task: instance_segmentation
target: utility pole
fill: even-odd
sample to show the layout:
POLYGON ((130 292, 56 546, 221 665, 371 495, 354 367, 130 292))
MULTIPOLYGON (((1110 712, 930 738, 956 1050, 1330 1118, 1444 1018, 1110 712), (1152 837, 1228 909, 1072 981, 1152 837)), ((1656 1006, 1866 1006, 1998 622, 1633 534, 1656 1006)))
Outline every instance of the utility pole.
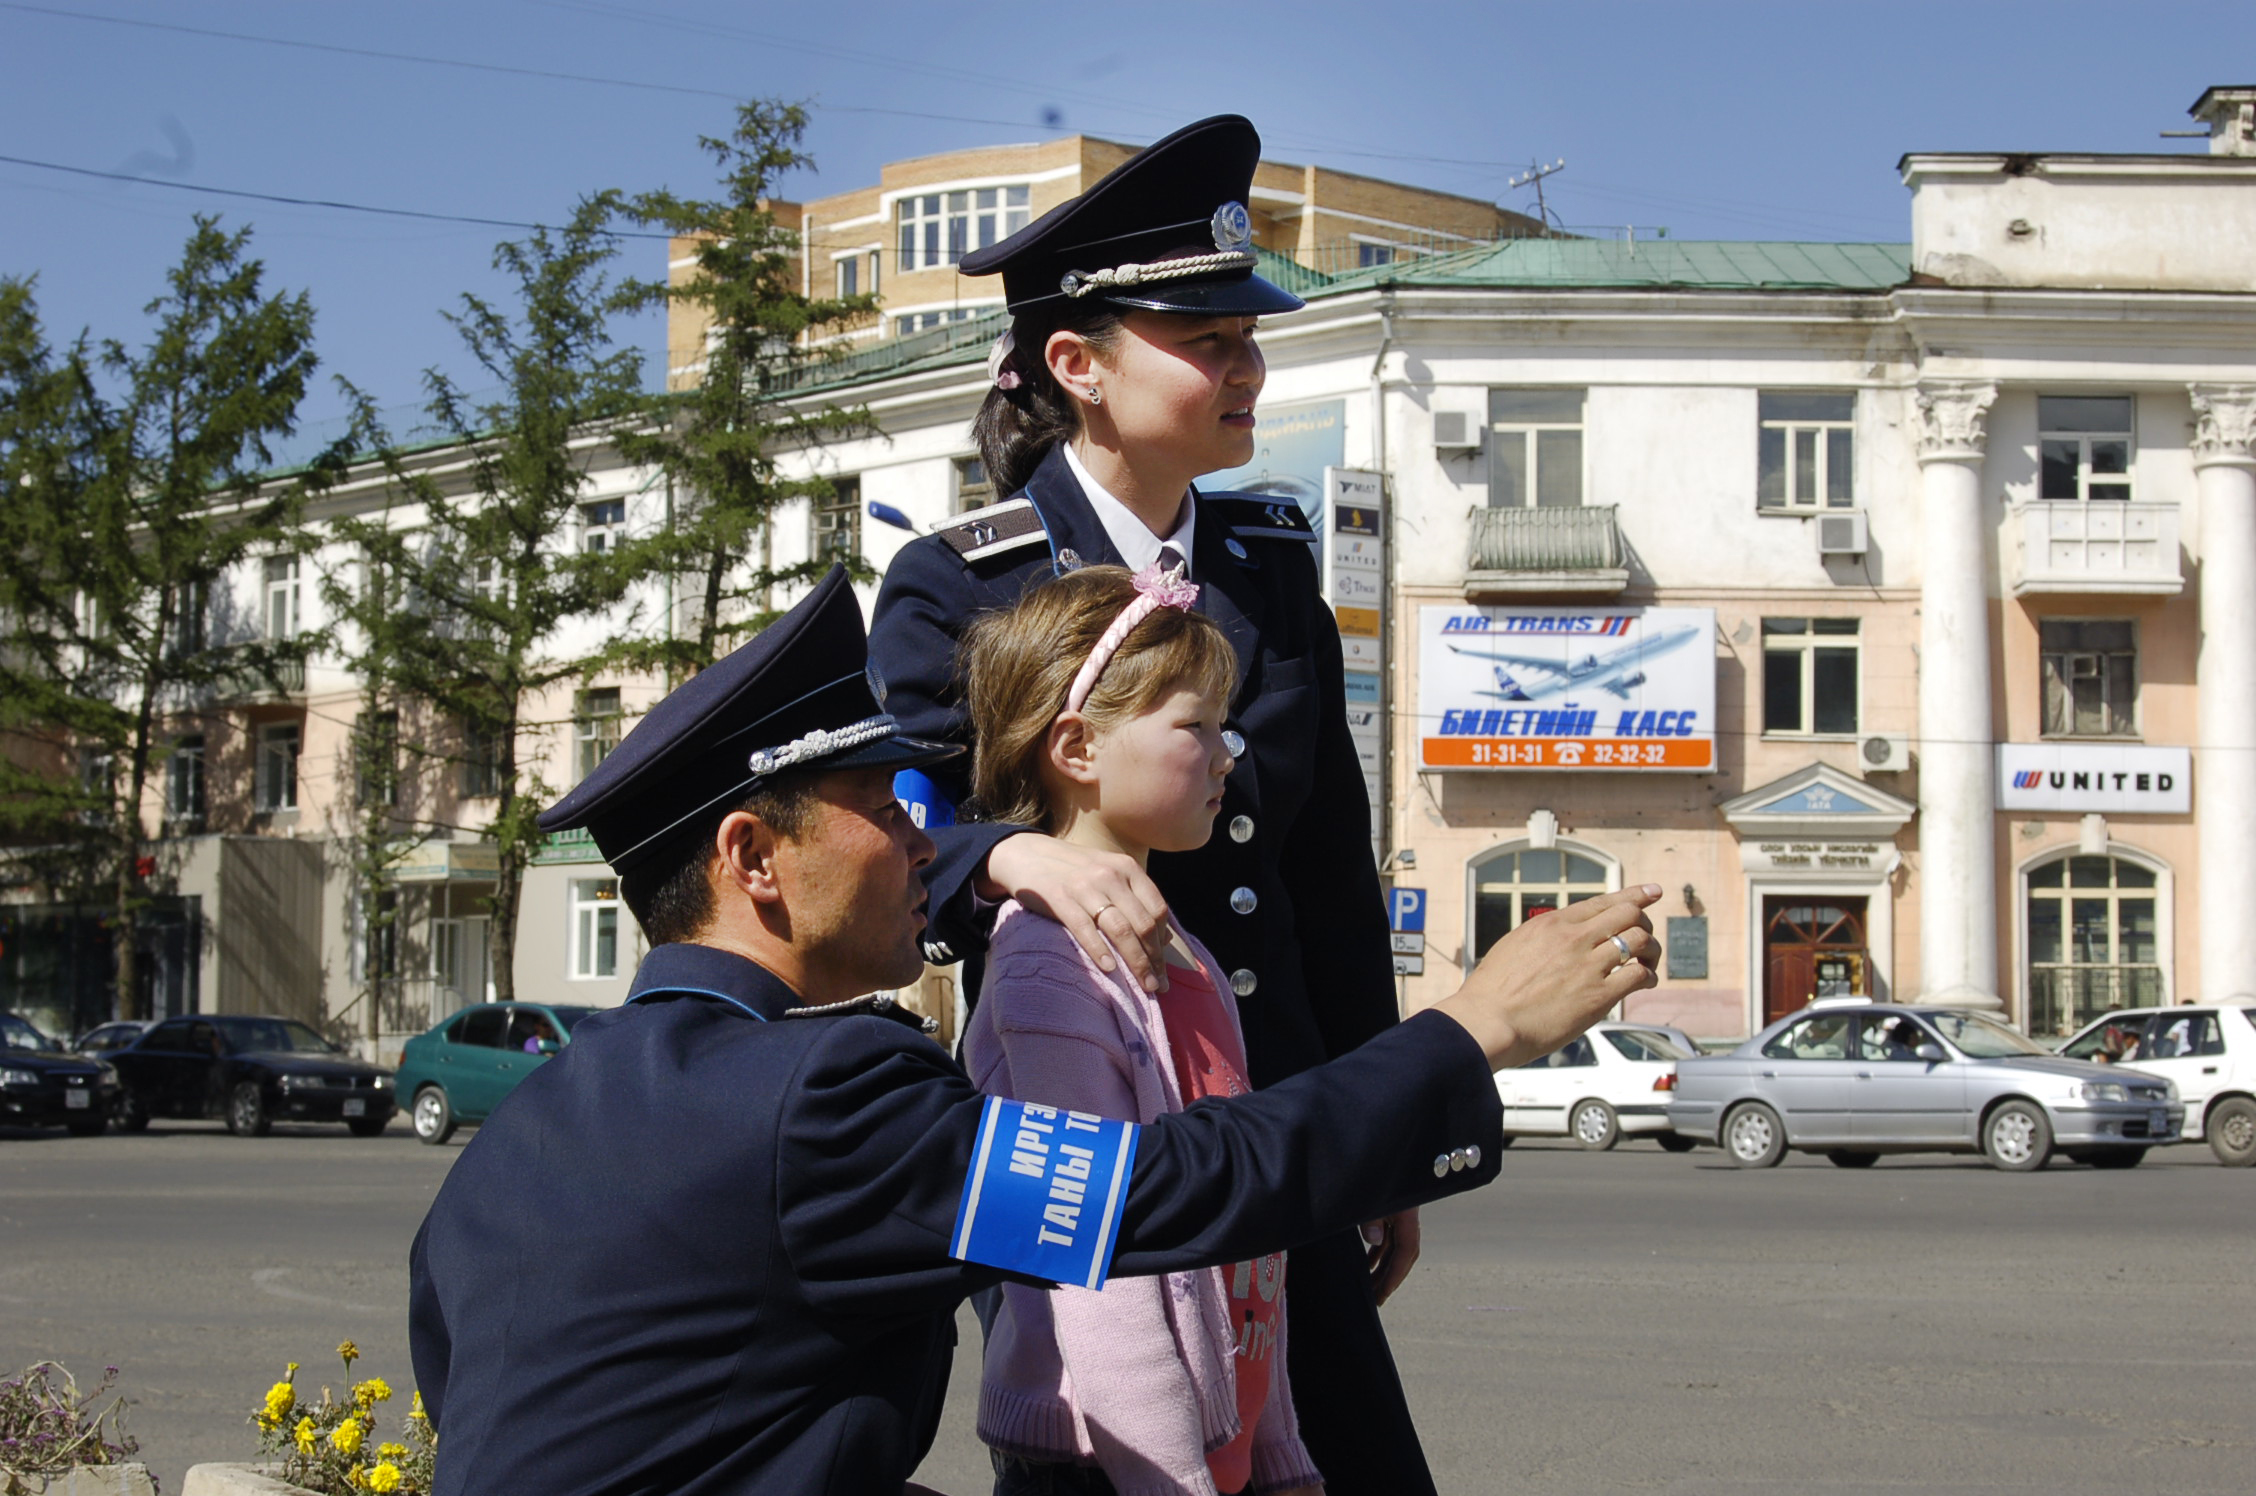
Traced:
POLYGON ((1530 185, 1534 187, 1538 201, 1538 217, 1547 227, 1554 226, 1546 203, 1543 185, 1544 178, 1563 170, 1565 163, 1562 157, 1547 165, 1532 161, 1528 171, 1512 178, 1507 185, 1507 191, 1530 185))

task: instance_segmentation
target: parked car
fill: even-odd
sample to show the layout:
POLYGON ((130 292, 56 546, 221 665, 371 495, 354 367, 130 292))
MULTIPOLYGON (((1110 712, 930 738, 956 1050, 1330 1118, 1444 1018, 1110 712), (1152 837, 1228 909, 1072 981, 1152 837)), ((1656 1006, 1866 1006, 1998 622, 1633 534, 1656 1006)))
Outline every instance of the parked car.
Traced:
POLYGON ((273 1016, 197 1015, 163 1020, 110 1057, 125 1086, 119 1121, 128 1131, 143 1131, 154 1117, 223 1118, 231 1132, 241 1136, 264 1135, 275 1121, 343 1122, 357 1137, 381 1134, 396 1108, 392 1072, 354 1058, 303 1022, 273 1016))
POLYGON ((1694 1144, 1671 1131, 1664 1105, 1674 1086, 1677 1064, 1688 1052, 1655 1026, 1601 1022, 1575 1041, 1527 1065, 1497 1072, 1506 1143, 1519 1136, 1571 1136, 1589 1150, 1610 1150, 1623 1135, 1651 1135, 1669 1151, 1686 1151, 1694 1144))
POLYGON ((2220 1163, 2237 1167, 2256 1165, 2256 1007, 2224 1005, 2121 1010, 2108 1014, 2070 1038, 2060 1049, 2069 1058, 2132 1066, 2139 1072, 2165 1077, 2174 1084, 2185 1107, 2184 1141, 2206 1140, 2220 1163))
POLYGON ((152 1025, 153 1021, 133 1020, 119 1020, 100 1024, 79 1035, 68 1047, 75 1052, 90 1055, 100 1055, 128 1046, 152 1025))
POLYGON ((101 1134, 118 1103, 118 1075, 108 1064, 65 1052, 63 1047, 27 1020, 13 1013, 0 1012, 0 1121, 22 1125, 63 1126, 76 1135, 101 1134))
POLYGON ((599 1009, 581 1006, 489 1003, 466 1008, 408 1042, 399 1055, 398 1090, 408 1101, 412 1125, 419 1140, 434 1145, 447 1141, 458 1124, 481 1122, 530 1073, 569 1042, 572 1028, 599 1009))
POLYGON ((2150 1146, 2177 1141, 2185 1112, 2171 1081, 2054 1054, 1984 1013, 1940 1007, 1862 1004, 1806 1009, 1765 1029, 1725 1056, 1682 1060, 1667 1117, 1677 1133, 1720 1144, 1740 1167, 1772 1167, 1788 1149, 1824 1152, 1838 1167, 1868 1167, 1883 1153, 1922 1151, 1981 1152, 2000 1170, 2041 1169, 2057 1149, 2073 1160, 2101 1167, 2134 1167, 2150 1146))

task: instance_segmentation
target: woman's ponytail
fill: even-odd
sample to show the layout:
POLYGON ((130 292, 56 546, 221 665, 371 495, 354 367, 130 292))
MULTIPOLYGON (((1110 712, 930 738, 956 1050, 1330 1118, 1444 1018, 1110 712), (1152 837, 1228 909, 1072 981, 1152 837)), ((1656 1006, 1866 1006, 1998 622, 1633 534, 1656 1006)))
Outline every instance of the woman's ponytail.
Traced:
POLYGON ((1112 307, 1099 303, 1075 307, 1061 319, 1017 318, 1012 327, 1015 345, 1004 365, 1005 379, 989 390, 972 424, 972 436, 997 497, 1015 494, 1026 485, 1051 449, 1079 434, 1081 409, 1050 372, 1044 353, 1050 335, 1061 330, 1077 333, 1101 355, 1111 352, 1120 331, 1119 315, 1112 307))

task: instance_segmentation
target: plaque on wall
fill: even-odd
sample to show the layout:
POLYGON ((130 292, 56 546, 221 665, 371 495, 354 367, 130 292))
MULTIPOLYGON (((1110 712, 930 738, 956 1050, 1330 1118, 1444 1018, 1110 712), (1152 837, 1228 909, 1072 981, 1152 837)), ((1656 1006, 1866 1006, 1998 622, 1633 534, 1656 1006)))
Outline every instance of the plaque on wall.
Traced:
POLYGON ((1708 922, 1705 916, 1668 917, 1666 921, 1665 954, 1666 974, 1669 978, 1703 980, 1709 976, 1708 947, 1708 922))

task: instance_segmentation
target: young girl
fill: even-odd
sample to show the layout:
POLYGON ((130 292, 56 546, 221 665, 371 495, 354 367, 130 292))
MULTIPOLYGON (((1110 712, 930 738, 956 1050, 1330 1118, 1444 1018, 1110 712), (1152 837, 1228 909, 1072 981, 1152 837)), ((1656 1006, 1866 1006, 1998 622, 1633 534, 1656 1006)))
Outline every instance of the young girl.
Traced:
MULTIPOLYGON (((1110 1282, 1103 1290, 1005 1288, 987 1342, 978 1429, 995 1454, 998 1496, 1311 1491, 1322 1489, 1295 1422, 1284 1359, 1284 1253, 1223 1269, 1110 1282)), ((1155 565, 1133 576, 1121 566, 1088 566, 1035 589, 1015 607, 979 619, 965 637, 966 699, 975 732, 973 794, 986 816, 1036 826, 1062 841, 1145 860, 1152 851, 1187 851, 1206 843, 1232 765, 1222 726, 1236 663, 1220 627, 1192 609, 1198 588, 1155 565)), ((993 1094, 1140 1122, 1249 1087, 1235 1000, 1204 945, 1174 925, 1165 992, 1148 994, 1119 961, 1105 972, 1061 926, 1011 901, 998 911, 979 1001, 963 1045, 972 1080, 993 1094)))

